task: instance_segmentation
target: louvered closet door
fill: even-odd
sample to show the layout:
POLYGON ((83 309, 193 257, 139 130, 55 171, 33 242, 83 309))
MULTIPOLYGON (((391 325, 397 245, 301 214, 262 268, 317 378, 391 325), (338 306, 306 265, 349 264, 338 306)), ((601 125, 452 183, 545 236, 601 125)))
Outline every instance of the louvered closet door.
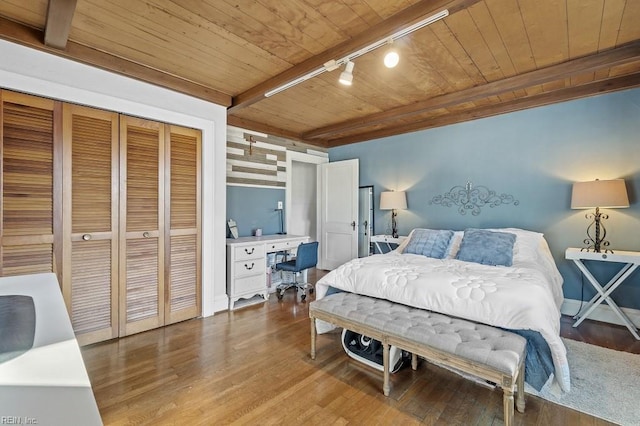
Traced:
POLYGON ((60 135, 61 103, 6 91, 0 91, 0 124, 2 183, 0 232, 1 236, 0 275, 5 276, 46 272, 55 272, 60 280, 62 252, 61 239, 61 204, 60 191, 55 191, 61 176, 60 135))
POLYGON ((201 314, 201 284, 200 195, 201 132, 193 129, 167 125, 165 152, 170 178, 166 190, 166 198, 170 201, 165 203, 165 213, 169 220, 166 251, 169 255, 167 259, 167 282, 165 298, 165 322, 168 324, 196 317, 201 314))
POLYGON ((164 169, 164 124, 125 116, 120 117, 120 165, 121 169, 120 192, 120 318, 120 336, 127 335, 162 326, 164 321, 164 173, 158 172, 164 169))
POLYGON ((64 238, 63 287, 73 327, 80 344, 87 344, 118 337, 118 180, 118 114, 69 104, 63 106, 64 116, 64 183, 63 187, 64 205, 64 238))

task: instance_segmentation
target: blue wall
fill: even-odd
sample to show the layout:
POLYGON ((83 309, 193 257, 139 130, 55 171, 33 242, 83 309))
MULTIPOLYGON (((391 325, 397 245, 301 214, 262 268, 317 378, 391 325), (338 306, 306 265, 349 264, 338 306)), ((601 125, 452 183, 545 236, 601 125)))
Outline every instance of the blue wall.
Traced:
MULTIPOLYGON (((280 214, 276 209, 278 201, 285 202, 285 189, 258 188, 252 187, 231 186, 227 185, 227 220, 232 219, 236 221, 238 229, 239 236, 252 236, 256 228, 261 228, 264 235, 275 234, 280 232, 280 214)), ((286 216, 282 218, 286 224, 286 216)))
MULTIPOLYGON (((399 232, 405 235, 414 227, 444 228, 461 230, 467 227, 517 227, 543 232, 565 281, 564 287, 565 297, 579 300, 581 296, 581 277, 574 265, 563 258, 566 247, 581 247, 589 221, 584 217, 586 210, 570 210, 571 187, 573 182, 600 179, 625 178, 631 205, 628 209, 606 210, 610 217, 605 224, 612 249, 640 251, 640 90, 635 89, 408 134, 329 149, 330 161, 360 158, 360 185, 373 185, 375 196, 375 228, 377 233, 389 233, 390 212, 378 210, 379 195, 382 190, 407 190, 408 209, 398 214, 399 232), (468 181, 515 197, 520 204, 483 208, 479 216, 460 215, 454 207, 449 208, 429 203, 432 198, 468 181)), ((614 298, 620 305, 640 309, 640 273, 636 273, 614 293, 614 298)), ((612 268, 591 264, 600 279, 612 275, 612 268)), ((587 300, 595 293, 586 282, 583 296, 587 300)))

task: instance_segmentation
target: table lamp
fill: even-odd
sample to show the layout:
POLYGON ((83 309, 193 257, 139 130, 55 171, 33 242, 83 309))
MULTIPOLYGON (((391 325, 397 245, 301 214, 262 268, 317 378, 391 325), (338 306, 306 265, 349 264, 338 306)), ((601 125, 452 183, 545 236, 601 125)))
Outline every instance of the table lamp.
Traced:
POLYGON ((605 252, 608 251, 609 241, 605 241, 606 231, 601 221, 608 218, 607 214, 600 213, 600 208, 624 208, 629 207, 629 202, 624 179, 602 180, 595 179, 595 181, 579 182, 574 182, 572 190, 571 209, 595 208, 595 213, 586 213, 585 218, 593 220, 587 229, 587 237, 584 241, 586 251, 593 249, 597 253, 601 253, 601 248, 605 247, 605 252))
POLYGON ((396 218, 398 209, 407 209, 406 191, 385 191, 381 192, 380 201, 380 210, 392 210, 392 234, 393 238, 398 238, 397 226, 397 222, 396 218))

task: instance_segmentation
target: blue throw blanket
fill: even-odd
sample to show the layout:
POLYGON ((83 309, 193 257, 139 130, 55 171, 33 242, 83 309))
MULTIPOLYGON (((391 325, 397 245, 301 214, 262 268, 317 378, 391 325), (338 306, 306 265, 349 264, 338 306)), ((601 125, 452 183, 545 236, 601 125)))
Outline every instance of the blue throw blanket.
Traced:
MULTIPOLYGON (((553 361, 551 351, 546 341, 539 332, 528 330, 516 330, 504 329, 517 334, 525 338, 527 342, 526 347, 525 378, 525 382, 538 391, 540 391, 554 371, 553 361)), ((344 292, 342 290, 329 286, 325 296, 335 293, 344 292)))
POLYGON ((526 349, 525 376, 525 382, 532 386, 535 390, 540 391, 551 375, 554 371, 553 361, 550 349, 546 341, 539 332, 528 330, 506 330, 522 336, 527 340, 526 349))

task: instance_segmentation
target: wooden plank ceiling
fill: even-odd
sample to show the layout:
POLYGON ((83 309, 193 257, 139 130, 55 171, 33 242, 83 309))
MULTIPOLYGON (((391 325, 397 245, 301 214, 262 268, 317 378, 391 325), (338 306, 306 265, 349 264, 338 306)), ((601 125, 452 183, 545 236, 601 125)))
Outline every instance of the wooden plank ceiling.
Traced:
POLYGON ((597 94, 640 86, 640 1, 634 0, 151 0, 1 0, 0 5, 0 38, 137 78, 229 107, 229 124, 326 147, 335 146, 449 124, 597 94), (401 57, 398 67, 389 70, 381 63, 387 46, 355 58, 353 86, 346 87, 337 82, 341 69, 324 73, 268 98, 264 93, 320 67, 326 62, 344 56, 446 8, 450 16, 393 42, 401 57))

